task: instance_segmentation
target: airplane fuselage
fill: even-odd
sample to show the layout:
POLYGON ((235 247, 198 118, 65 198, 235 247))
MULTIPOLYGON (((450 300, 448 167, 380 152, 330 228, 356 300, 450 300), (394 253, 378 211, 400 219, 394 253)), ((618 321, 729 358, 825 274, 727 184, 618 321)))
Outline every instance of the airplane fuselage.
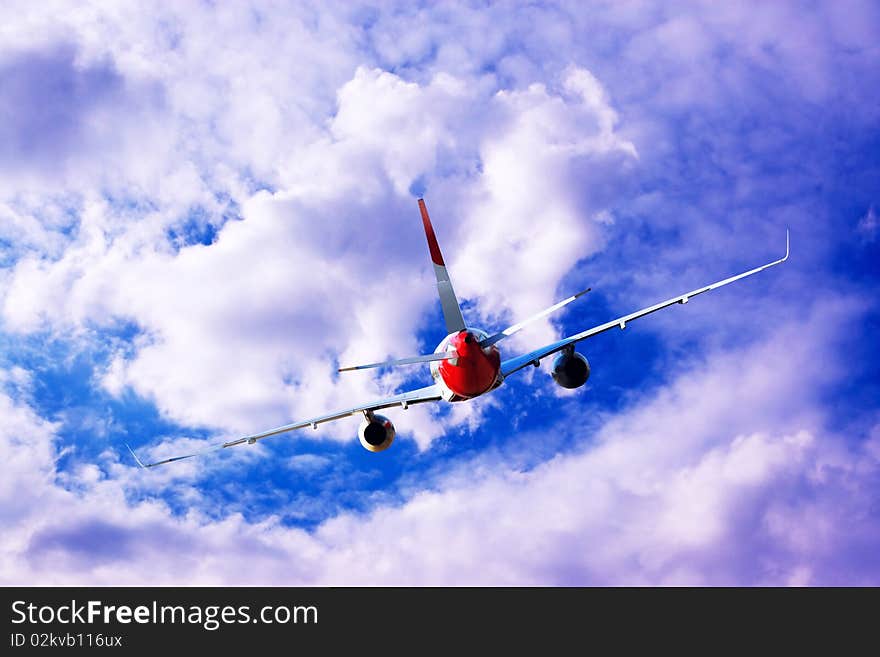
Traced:
POLYGON ((457 354, 455 357, 431 363, 431 373, 436 382, 440 385, 443 398, 447 401, 463 401, 480 395, 500 385, 503 379, 500 373, 500 354, 497 346, 480 347, 480 342, 489 336, 480 329, 468 328, 450 334, 435 348, 435 353, 443 353, 453 348, 457 354))

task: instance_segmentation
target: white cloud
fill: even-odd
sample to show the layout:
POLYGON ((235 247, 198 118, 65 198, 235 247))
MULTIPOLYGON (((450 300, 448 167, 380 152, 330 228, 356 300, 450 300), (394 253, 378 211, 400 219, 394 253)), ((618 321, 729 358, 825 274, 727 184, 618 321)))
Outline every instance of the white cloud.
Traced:
POLYGON ((872 242, 876 240, 878 232, 878 228, 880 228, 880 221, 878 218, 873 205, 871 205, 865 215, 860 218, 857 224, 856 229, 857 233, 867 242, 872 242))
MULTIPOLYGON (((599 83, 585 69, 568 69, 560 96, 537 84, 524 91, 494 93, 472 82, 441 73, 422 85, 379 70, 360 68, 338 91, 336 112, 313 142, 304 144, 298 165, 282 157, 273 163, 285 187, 274 193, 260 192, 242 201, 240 221, 225 222, 214 244, 171 249, 165 233, 171 213, 167 210, 138 215, 98 198, 83 201, 77 233, 58 260, 23 256, 8 279, 2 309, 6 329, 28 332, 47 326, 62 331, 88 324, 106 325, 121 320, 135 322, 142 330, 133 354, 117 353, 104 376, 105 389, 118 395, 127 385, 154 402, 165 415, 182 424, 249 433, 378 395, 370 376, 350 375, 336 380, 334 359, 354 363, 419 352, 414 337, 425 312, 437 305, 432 283, 423 276, 428 259, 409 185, 421 177, 428 181, 431 206, 448 254, 460 295, 477 299, 483 316, 522 317, 554 302, 558 280, 600 242, 598 229, 580 221, 581 209, 565 188, 572 159, 616 150, 632 156, 633 146, 614 136, 614 114, 599 83)), ((450 423, 473 421, 474 406, 440 420, 424 411, 412 413, 410 427, 423 448, 450 423)), ((402 381, 397 372, 381 382, 386 391, 402 381)), ((351 430, 333 427, 321 433, 348 437, 351 430)), ((257 165, 246 153, 236 163, 239 168, 257 165)))
MULTIPOLYGON (((501 323, 533 313, 572 289, 557 289, 576 263, 601 249, 608 231, 628 234, 634 216, 653 215, 651 188, 624 216, 609 210, 634 166, 652 166, 664 186, 676 160, 677 124, 694 109, 709 122, 719 167, 731 171, 746 195, 760 195, 753 174, 723 146, 743 138, 725 133, 729 107, 752 119, 755 70, 807 109, 831 97, 851 100, 853 85, 837 84, 841 59, 870 73, 874 59, 852 49, 873 47, 869 34, 837 9, 695 7, 671 17, 646 5, 596 5, 590 12, 429 7, 414 11, 320 10, 283 4, 189 5, 156 9, 137 3, 27 3, 7 3, 0 12, 0 70, 22 73, 39 64, 75 89, 71 111, 54 122, 39 114, 44 87, 6 85, 0 104, 20 110, 3 146, 61 125, 57 152, 36 146, 19 168, 0 155, 0 243, 12 242, 0 255, 0 305, 4 330, 25 333, 48 328, 60 336, 132 320, 143 332, 109 362, 102 384, 115 395, 131 387, 175 421, 234 433, 252 431, 393 389, 403 374, 335 376, 334 365, 416 353, 426 314, 436 310, 426 251, 409 189, 424 187, 458 292, 478 302, 476 319, 501 323), (171 244, 188 220, 220 229, 210 246, 171 244), (817 47, 828 30, 839 49, 817 47)), ((100 465, 57 472, 51 427, 20 402, 0 396, 2 455, 10 463, 0 509, 14 518, 2 540, 2 580, 23 583, 421 583, 743 583, 866 583, 878 571, 863 559, 847 569, 849 554, 878 544, 870 492, 877 484, 877 436, 849 450, 821 423, 823 404, 809 384, 829 378, 831 324, 787 325, 787 305, 768 315, 774 334, 762 347, 676 365, 674 383, 604 425, 596 444, 522 474, 504 463, 470 463, 477 478, 452 472, 402 505, 329 520, 314 534, 231 515, 219 521, 199 514, 202 491, 188 485, 197 466, 184 464, 147 479, 104 454, 100 465), (192 511, 177 517, 149 495, 166 486, 192 511), (235 554, 248 570, 229 570, 235 554), (376 542, 396 547, 376 557, 376 542), (148 501, 129 503, 133 490, 148 501)), ((478 422, 481 404, 467 404, 440 418, 423 406, 403 416, 422 449, 449 428, 478 422)), ((698 246, 713 230, 708 220, 666 216, 645 220, 659 230, 687 230, 698 246)), ((154 454, 199 446, 202 442, 170 435, 154 454)), ((510 342, 523 347, 553 335, 546 323, 510 342)), ((350 441, 354 420, 320 431, 350 441)), ((26 389, 28 374, 10 372, 2 383, 26 389)), ((854 117, 865 117, 874 105, 848 102, 854 117)), ((668 282, 647 270, 652 289, 668 282)), ((876 8, 852 5, 870 19, 876 8)))
MULTIPOLYGON (((629 162, 636 154, 634 145, 615 135, 616 116, 599 82, 585 69, 569 68, 562 80, 564 95, 552 93, 542 84, 534 84, 522 91, 500 91, 494 100, 506 127, 488 138, 481 150, 483 168, 480 185, 475 192, 460 249, 450 258, 459 294, 479 299, 479 311, 490 318, 507 312, 512 321, 529 316, 575 290, 556 291, 560 280, 577 262, 596 252, 603 245, 599 225, 584 221, 583 217, 602 210, 593 199, 582 197, 575 182, 578 160, 597 159, 596 175, 606 177, 613 186, 615 177, 622 178, 629 162)), ((554 334, 548 322, 526 334, 533 345, 552 338, 554 334)), ((513 342, 522 348, 527 344, 524 339, 513 342)))
MULTIPOLYGON (((189 584, 862 584, 878 583, 876 565, 864 557, 880 543, 872 494, 880 478, 878 427, 860 443, 849 442, 823 428, 824 419, 814 415, 815 375, 836 358, 824 327, 828 318, 846 322, 860 312, 857 306, 849 303, 818 303, 808 324, 784 325, 767 341, 744 351, 714 355, 704 364, 682 372, 670 385, 606 421, 591 439, 568 420, 558 425, 580 446, 523 473, 501 458, 481 456, 434 479, 431 491, 417 490, 401 506, 380 506, 365 515, 345 513, 324 521, 313 533, 283 527, 273 518, 251 523, 236 514, 213 520, 193 510, 178 517, 157 501, 127 502, 124 490, 146 492, 151 475, 116 464, 114 455, 102 455, 102 472, 94 467, 75 469, 56 479, 51 425, 0 395, 4 423, 0 444, 7 465, 0 508, 16 514, 0 542, 4 555, 0 579, 6 583, 189 584), (806 335, 803 352, 791 353, 791 332, 806 335)), ((298 458, 290 465, 309 469, 326 465, 320 458, 298 458)))

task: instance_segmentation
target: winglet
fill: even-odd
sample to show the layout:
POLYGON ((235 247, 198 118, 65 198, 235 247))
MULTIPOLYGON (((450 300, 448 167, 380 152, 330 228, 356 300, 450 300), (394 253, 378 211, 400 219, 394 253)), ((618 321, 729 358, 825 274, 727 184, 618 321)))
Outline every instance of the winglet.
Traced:
POLYGON ((129 445, 125 444, 126 447, 131 454, 138 466, 142 469, 146 469, 147 467, 138 457, 129 445))
POLYGON ((787 260, 789 256, 790 250, 789 230, 787 227, 786 232, 786 250, 784 258, 781 260, 783 261, 787 260))

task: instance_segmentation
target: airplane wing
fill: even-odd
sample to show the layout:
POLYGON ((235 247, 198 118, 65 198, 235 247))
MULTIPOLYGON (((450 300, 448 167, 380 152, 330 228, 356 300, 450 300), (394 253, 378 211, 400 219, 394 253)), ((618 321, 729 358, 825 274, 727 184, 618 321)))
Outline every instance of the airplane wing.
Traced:
POLYGON ((742 273, 674 297, 653 305, 615 319, 582 332, 550 344, 523 355, 503 361, 501 365, 501 373, 505 377, 529 365, 539 366, 541 359, 560 351, 571 345, 598 334, 616 328, 624 329, 629 322, 675 304, 683 304, 693 297, 718 288, 752 275, 788 260, 789 254, 789 234, 786 230, 786 249, 785 256, 780 259, 742 273))
POLYGON ((245 443, 251 444, 268 437, 310 426, 316 428, 320 424, 350 416, 363 411, 373 411, 398 406, 406 407, 416 404, 440 400, 441 396, 439 385, 435 384, 427 387, 398 394, 375 401, 325 415, 282 426, 260 433, 254 434, 211 446, 205 449, 189 454, 169 458, 150 463, 143 463, 135 454, 131 448, 126 445, 137 463, 142 468, 150 468, 173 462, 187 459, 245 443))

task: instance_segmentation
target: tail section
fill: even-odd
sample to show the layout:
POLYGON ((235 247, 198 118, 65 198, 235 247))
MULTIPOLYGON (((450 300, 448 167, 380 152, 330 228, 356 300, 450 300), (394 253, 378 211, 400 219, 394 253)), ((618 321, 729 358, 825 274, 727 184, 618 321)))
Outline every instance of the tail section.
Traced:
POLYGON ((437 280, 437 286, 447 331, 450 334, 466 328, 465 323, 444 262, 424 200, 419 198, 418 203, 437 280))

